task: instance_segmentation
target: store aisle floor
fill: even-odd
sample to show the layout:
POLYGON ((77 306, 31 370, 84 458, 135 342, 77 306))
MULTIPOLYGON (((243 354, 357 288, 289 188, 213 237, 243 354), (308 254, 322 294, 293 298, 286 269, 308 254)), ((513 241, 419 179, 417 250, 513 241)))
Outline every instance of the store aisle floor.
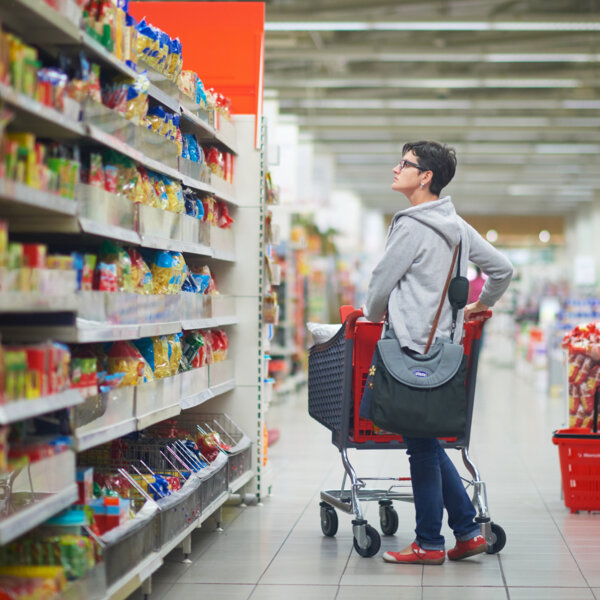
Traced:
MULTIPOLYGON (((329 432, 308 417, 305 397, 269 408, 268 426, 281 428, 281 439, 268 451, 276 473, 272 496, 264 499, 263 506, 243 508, 231 507, 224 510, 224 532, 217 533, 212 519, 194 534, 192 564, 184 566, 179 549, 168 556, 165 565, 154 575, 152 599, 207 598, 214 600, 365 600, 480 600, 600 600, 600 514, 570 514, 561 501, 557 448, 551 444, 551 432, 565 421, 563 399, 549 399, 509 369, 494 367, 484 356, 480 368, 471 455, 487 484, 491 517, 506 530, 508 540, 505 549, 498 555, 482 555, 457 563, 447 561, 441 566, 396 565, 384 563, 380 555, 386 550, 402 548, 412 541, 414 525, 413 505, 397 504, 401 524, 395 537, 382 537, 382 550, 373 558, 361 558, 352 549, 351 516, 339 514, 340 526, 336 538, 326 538, 321 534, 319 516, 319 490, 338 488, 341 482, 342 468, 337 450, 331 445, 329 432)), ((374 451, 350 453, 359 475, 408 475, 408 461, 403 451, 374 451)), ((366 517, 378 528, 377 503, 367 504, 366 517)), ((450 530, 445 530, 447 548, 453 545, 450 530)), ((458 464, 459 452, 449 451, 458 464)))

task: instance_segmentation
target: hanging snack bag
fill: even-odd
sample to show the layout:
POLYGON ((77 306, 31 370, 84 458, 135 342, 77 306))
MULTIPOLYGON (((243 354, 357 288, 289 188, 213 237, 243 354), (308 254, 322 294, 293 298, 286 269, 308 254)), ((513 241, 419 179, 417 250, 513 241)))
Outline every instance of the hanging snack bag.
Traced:
POLYGON ((189 216, 194 218, 198 218, 199 213, 198 208, 198 199, 196 195, 193 191, 189 189, 185 189, 183 192, 184 203, 185 207, 185 213, 189 216))
POLYGON ((210 268, 205 264, 200 270, 200 275, 206 275, 210 278, 204 292, 205 293, 210 295, 214 295, 219 293, 214 279, 211 273, 210 268))
POLYGON ((154 202, 152 205, 163 210, 168 210, 169 206, 169 201, 165 184, 163 179, 161 175, 154 173, 149 173, 153 188, 154 198, 154 202))
POLYGON ((149 365, 154 375, 155 379, 161 379, 170 376, 169 355, 169 346, 166 336, 158 336, 153 338, 143 338, 134 342, 135 345, 149 365))
POLYGON ((185 334, 182 339, 182 358, 181 362, 183 370, 188 370, 192 368, 198 368, 204 365, 204 353, 203 349, 205 342, 204 337, 200 331, 190 331, 185 334))
POLYGON ((132 277, 133 291, 140 294, 149 295, 153 293, 153 289, 152 274, 148 266, 139 251, 135 249, 130 249, 128 252, 131 262, 132 270, 132 277))
POLYGON ((229 340, 225 331, 221 329, 210 330, 210 336, 213 362, 217 362, 226 360, 229 346, 229 340))
POLYGON ((117 264, 109 264, 102 261, 97 264, 94 289, 107 292, 116 292, 118 289, 118 283, 117 264))
POLYGON ((216 223, 219 228, 226 229, 230 228, 233 223, 233 219, 230 215, 228 210, 227 205, 224 201, 218 201, 216 204, 216 223))
POLYGON ((124 373, 120 386, 122 387, 141 384, 146 381, 153 381, 152 371, 149 365, 137 348, 133 344, 124 341, 120 341, 113 344, 108 353, 108 374, 124 373))
POLYGON ((100 253, 100 257, 101 263, 108 264, 112 264, 116 266, 117 274, 117 287, 118 291, 127 292, 133 292, 133 283, 131 269, 131 261, 129 256, 123 248, 105 239, 102 245, 100 253))
POLYGON ((176 375, 179 371, 182 357, 182 344, 181 340, 182 334, 178 333, 167 336, 167 340, 169 347, 169 374, 172 376, 176 375))
POLYGON ((172 279, 169 285, 169 293, 176 294, 180 292, 184 281, 187 277, 188 269, 182 253, 173 251, 171 252, 172 260, 172 279))
POLYGON ((88 184, 100 188, 104 188, 105 184, 105 178, 102 157, 101 155, 93 152, 90 156, 90 166, 88 180, 88 184))
POLYGON ((136 180, 136 186, 134 194, 134 201, 152 206, 157 206, 156 199, 151 181, 147 171, 144 166, 137 166, 136 169, 138 176, 136 180))
POLYGON ((205 195, 202 199, 203 208, 204 216, 204 220, 211 225, 216 226, 217 224, 216 211, 215 207, 216 201, 214 197, 210 195, 205 195))
POLYGON ((167 251, 157 251, 154 255, 152 260, 151 269, 153 285, 153 294, 168 294, 173 285, 172 281, 173 275, 173 257, 171 253, 167 251))
POLYGON ((168 200, 168 210, 177 213, 185 213, 185 203, 181 183, 164 176, 163 179, 168 200))
POLYGON ((206 163, 214 174, 219 177, 223 179, 225 178, 225 166, 223 154, 218 148, 212 146, 205 149, 205 157, 206 163))

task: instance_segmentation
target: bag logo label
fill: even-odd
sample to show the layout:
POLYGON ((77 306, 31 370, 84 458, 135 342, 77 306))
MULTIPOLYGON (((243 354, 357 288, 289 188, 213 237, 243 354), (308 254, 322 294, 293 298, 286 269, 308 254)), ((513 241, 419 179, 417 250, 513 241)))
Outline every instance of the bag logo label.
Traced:
POLYGON ((413 373, 416 376, 422 378, 424 378, 429 376, 429 373, 425 371, 421 370, 414 370, 413 373))

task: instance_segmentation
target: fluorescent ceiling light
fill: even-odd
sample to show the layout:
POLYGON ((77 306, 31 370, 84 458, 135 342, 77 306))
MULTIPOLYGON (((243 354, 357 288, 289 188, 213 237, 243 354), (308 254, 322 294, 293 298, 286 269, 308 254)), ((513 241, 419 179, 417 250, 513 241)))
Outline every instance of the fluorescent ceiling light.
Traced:
MULTIPOLYGON (((338 58, 346 62, 363 62, 367 61, 388 62, 452 62, 477 63, 481 62, 498 63, 587 63, 600 61, 600 53, 529 53, 525 52, 517 53, 466 53, 450 51, 442 53, 438 52, 381 52, 374 50, 357 51, 353 48, 340 46, 328 47, 327 56, 338 58)), ((278 60, 283 59, 292 61, 323 60, 323 51, 316 49, 295 48, 292 50, 267 47, 267 60, 278 60)))
POLYGON ((587 21, 519 22, 497 21, 444 21, 440 22, 426 21, 375 22, 357 21, 276 21, 270 22, 266 21, 265 26, 265 32, 312 31, 450 31, 548 31, 554 32, 565 31, 600 31, 600 22, 587 21))
POLYGON ((394 88, 424 88, 428 89, 449 88, 455 89, 506 88, 576 88, 582 86, 582 82, 576 79, 566 78, 439 78, 371 78, 358 76, 351 78, 280 78, 270 77, 267 85, 281 89, 290 88, 369 88, 373 87, 394 88))
MULTIPOLYGON (((510 53, 499 53, 497 54, 483 54, 479 56, 479 60, 492 63, 537 62, 549 63, 558 62, 576 62, 580 63, 591 62, 596 62, 600 61, 600 54, 570 53, 557 53, 553 54, 531 53, 524 53, 520 54, 510 53)), ((452 60, 452 55, 449 55, 449 60, 452 60)))
POLYGON ((420 115, 400 116, 370 113, 362 116, 350 115, 346 116, 332 115, 298 115, 298 123, 302 126, 329 130, 351 127, 356 129, 376 127, 395 128, 435 127, 446 128, 455 127, 464 128, 468 127, 485 129, 492 128, 512 129, 519 128, 561 128, 568 129, 583 128, 587 129, 600 128, 600 118, 536 116, 523 117, 511 116, 492 116, 488 117, 464 115, 420 115))
POLYGON ((535 152, 538 154, 592 154, 597 155, 600 151, 600 144, 540 144, 535 146, 535 152))
POLYGON ((596 110, 600 109, 600 100, 503 100, 435 100, 427 99, 405 100, 347 99, 325 99, 281 98, 279 107, 290 109, 295 108, 316 109, 349 110, 481 110, 499 111, 504 110, 596 110))

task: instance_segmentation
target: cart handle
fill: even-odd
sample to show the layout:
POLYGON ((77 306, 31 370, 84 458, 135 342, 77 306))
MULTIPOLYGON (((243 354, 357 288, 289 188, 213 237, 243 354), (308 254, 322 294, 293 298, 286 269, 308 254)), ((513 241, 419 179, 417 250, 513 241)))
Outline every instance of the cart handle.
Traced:
POLYGON ((487 310, 471 314, 468 321, 465 323, 483 323, 492 317, 492 310, 487 310))
POLYGON ((345 321, 346 326, 345 339, 352 339, 354 336, 354 330, 356 322, 359 318, 363 316, 363 312, 362 308, 359 308, 345 315, 345 321))

